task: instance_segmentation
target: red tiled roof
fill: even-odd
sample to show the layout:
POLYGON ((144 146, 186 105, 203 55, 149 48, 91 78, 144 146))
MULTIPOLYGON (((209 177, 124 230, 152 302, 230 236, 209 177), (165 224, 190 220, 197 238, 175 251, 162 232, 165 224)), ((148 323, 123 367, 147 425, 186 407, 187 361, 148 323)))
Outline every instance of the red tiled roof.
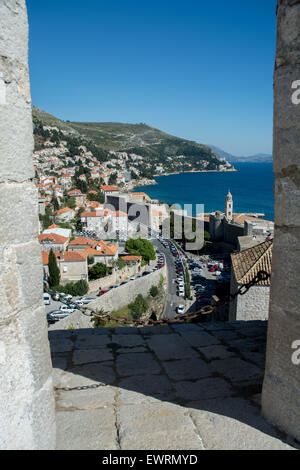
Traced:
POLYGON ((86 259, 86 254, 81 252, 71 251, 65 251, 63 255, 63 261, 67 262, 78 261, 85 261, 86 259))
POLYGON ((68 207, 64 208, 63 208, 57 211, 56 214, 62 214, 67 212, 73 209, 70 208, 68 207))
POLYGON ((49 243, 56 244, 64 244, 68 239, 68 238, 58 235, 54 233, 49 233, 47 234, 40 234, 38 237, 39 244, 40 243, 42 243, 46 241, 49 241, 49 243))
POLYGON ((109 185, 105 185, 101 186, 101 189, 104 191, 119 191, 119 188, 115 186, 109 185))
POLYGON ((138 261, 142 259, 142 256, 132 255, 126 255, 121 258, 125 261, 138 261))
MULTIPOLYGON (((233 254, 231 255, 232 265, 234 272, 237 283, 247 283, 252 281, 260 270, 264 271, 271 275, 272 259, 273 240, 268 240, 255 246, 238 253, 233 254)), ((270 285, 270 278, 265 281, 260 281, 259 284, 262 285, 270 285)))

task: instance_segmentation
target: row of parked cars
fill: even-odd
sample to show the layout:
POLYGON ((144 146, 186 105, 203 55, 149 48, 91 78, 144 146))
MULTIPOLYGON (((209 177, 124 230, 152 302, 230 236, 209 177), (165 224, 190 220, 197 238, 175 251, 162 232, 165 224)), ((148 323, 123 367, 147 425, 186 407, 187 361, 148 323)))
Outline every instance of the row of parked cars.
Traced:
MULTIPOLYGON (((72 313, 79 308, 84 306, 95 300, 95 297, 85 296, 80 297, 75 300, 73 298, 70 294, 58 293, 57 292, 52 295, 52 299, 54 300, 63 302, 58 309, 53 310, 47 313, 47 319, 48 323, 54 323, 68 316, 72 313)), ((50 295, 44 292, 44 303, 47 302, 46 305, 50 305, 50 302, 48 303, 50 295)))

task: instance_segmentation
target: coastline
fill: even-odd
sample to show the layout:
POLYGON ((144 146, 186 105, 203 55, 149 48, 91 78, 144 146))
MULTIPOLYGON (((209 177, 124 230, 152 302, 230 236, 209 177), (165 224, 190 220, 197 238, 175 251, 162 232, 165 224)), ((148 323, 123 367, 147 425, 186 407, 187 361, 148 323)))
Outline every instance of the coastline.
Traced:
MULTIPOLYGON (((200 173, 222 173, 235 172, 240 171, 232 167, 232 169, 224 170, 198 170, 182 171, 167 173, 162 173, 153 175, 154 178, 165 176, 177 175, 178 174, 200 173)), ((126 188, 127 189, 132 189, 141 186, 146 186, 155 185, 159 183, 155 180, 153 179, 143 179, 141 180, 133 180, 137 182, 135 183, 134 184, 130 182, 126 188)))

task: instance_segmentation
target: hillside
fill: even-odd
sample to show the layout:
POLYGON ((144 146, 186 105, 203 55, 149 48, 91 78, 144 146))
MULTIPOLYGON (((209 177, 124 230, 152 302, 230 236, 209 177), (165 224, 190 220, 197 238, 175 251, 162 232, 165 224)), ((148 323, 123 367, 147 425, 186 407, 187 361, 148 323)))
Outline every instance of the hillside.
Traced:
POLYGON ((232 163, 241 162, 251 162, 260 163, 271 162, 274 160, 273 159, 272 155, 268 154, 259 154, 248 156, 235 156, 230 154, 215 146, 211 145, 209 145, 209 146, 214 153, 221 158, 225 158, 228 162, 232 163))
MULTIPOLYGON (((163 172, 169 173, 175 170, 187 171, 196 170, 225 170, 224 162, 220 162, 219 157, 207 146, 191 141, 170 135, 143 123, 135 124, 109 123, 69 122, 62 121, 51 115, 33 106, 33 119, 35 126, 41 124, 44 126, 57 127, 60 131, 68 133, 75 138, 90 142, 102 151, 115 150, 140 155, 148 162, 152 165, 152 175, 153 177, 154 167, 163 164, 163 172)), ((226 168, 230 169, 230 165, 226 168)))

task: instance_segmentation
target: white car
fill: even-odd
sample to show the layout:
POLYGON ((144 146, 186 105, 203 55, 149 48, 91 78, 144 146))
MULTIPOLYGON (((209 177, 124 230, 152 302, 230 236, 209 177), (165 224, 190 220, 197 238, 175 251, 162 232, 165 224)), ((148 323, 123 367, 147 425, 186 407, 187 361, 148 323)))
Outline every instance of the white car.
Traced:
POLYGON ((179 291, 178 294, 178 296, 182 297, 186 296, 185 295, 184 291, 179 291))
POLYGON ((86 296, 82 297, 79 299, 77 300, 80 301, 84 304, 87 304, 95 300, 95 298, 91 297, 84 297, 86 296))
POLYGON ((61 312, 68 313, 72 313, 76 310, 65 305, 61 305, 59 309, 61 312))
POLYGON ((183 314, 185 310, 185 306, 183 305, 179 305, 177 308, 177 313, 179 314, 183 314))

